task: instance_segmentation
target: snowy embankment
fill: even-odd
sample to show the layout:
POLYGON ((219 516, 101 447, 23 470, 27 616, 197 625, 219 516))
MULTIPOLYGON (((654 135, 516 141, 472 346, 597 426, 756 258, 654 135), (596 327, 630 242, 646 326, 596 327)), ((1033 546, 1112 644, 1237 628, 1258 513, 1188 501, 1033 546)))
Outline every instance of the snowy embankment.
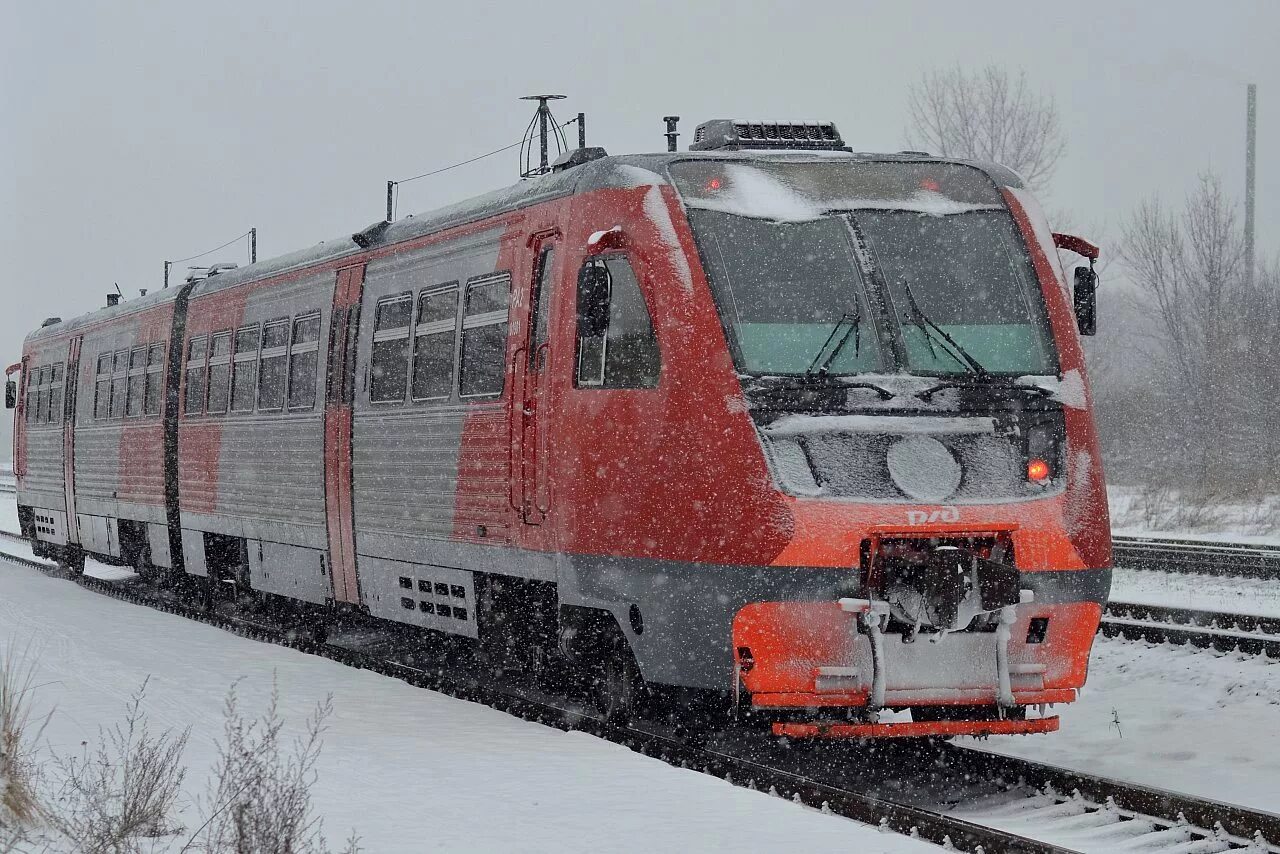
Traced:
POLYGON ((1280 545, 1280 494, 1253 501, 1245 502, 1199 498, 1167 489, 1110 485, 1107 489, 1113 535, 1143 536, 1237 543, 1280 545))
POLYGON ((455 851, 814 851, 923 852, 937 848, 670 766, 585 734, 560 732, 489 709, 284 648, 248 640, 202 624, 102 596, 28 568, 0 561, 0 653, 29 648, 37 659, 35 713, 52 715, 43 737, 46 751, 78 755, 82 742, 97 743, 99 727, 119 720, 131 693, 149 677, 144 707, 153 728, 193 728, 184 759, 189 768, 180 820, 191 830, 199 823, 197 798, 204 794, 222 727, 222 703, 228 687, 236 680, 243 709, 256 713, 265 707, 274 680, 278 684, 288 739, 303 733, 305 719, 327 695, 332 695, 332 712, 312 800, 331 841, 340 842, 354 827, 366 852, 455 851))

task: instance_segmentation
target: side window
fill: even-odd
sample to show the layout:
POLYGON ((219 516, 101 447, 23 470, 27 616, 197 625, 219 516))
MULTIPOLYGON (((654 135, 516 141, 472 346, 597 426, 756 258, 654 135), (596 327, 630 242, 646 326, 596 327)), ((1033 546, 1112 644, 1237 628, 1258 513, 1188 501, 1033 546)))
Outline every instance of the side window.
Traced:
MULTIPOLYGON (((98 358, 95 382, 95 395, 94 418, 99 420, 108 418, 110 409, 110 378, 112 367, 112 354, 101 354, 98 358)), ((31 412, 29 400, 28 405, 28 411, 31 412)))
POLYGON ((63 414, 64 363, 57 363, 51 366, 50 387, 49 421, 53 423, 61 422, 63 414))
POLYGON ((144 413, 149 416, 161 414, 163 408, 164 386, 164 368, 166 343, 150 344, 148 350, 145 385, 144 413))
POLYGON ((510 275, 506 273, 490 276, 468 282, 462 332, 462 350, 460 374, 460 393, 462 397, 492 396, 502 393, 505 373, 505 359, 510 288, 510 275))
POLYGON ((26 390, 25 417, 28 424, 36 423, 38 396, 38 387, 39 370, 28 365, 24 371, 26 379, 26 390))
POLYGON ((618 388, 652 388, 657 385, 660 369, 660 356, 650 314, 631 266, 624 256, 588 259, 580 271, 577 296, 578 332, 576 384, 581 387, 618 388))
POLYGON ((231 348, 231 332, 227 331, 214 334, 211 338, 209 359, 208 380, 207 409, 209 413, 225 413, 228 407, 231 348))
POLYGON ((320 315, 317 313, 294 320, 289 360, 288 405, 289 410, 308 409, 314 406, 315 401, 318 370, 318 346, 320 326, 320 315))
POLYGON ((533 297, 533 338, 529 353, 529 363, 532 370, 542 369, 540 347, 547 342, 549 333, 549 318, 554 267, 554 247, 548 247, 540 253, 533 297))
POLYGON ((413 362, 412 399, 417 400, 448 398, 453 390, 454 348, 458 300, 457 282, 424 291, 419 299, 415 331, 413 362))
POLYGON ((37 370, 37 379, 38 387, 37 394, 36 423, 41 425, 49 422, 49 407, 50 399, 49 394, 50 366, 43 366, 37 370))
POLYGON ((208 338, 202 335, 189 340, 188 347, 185 386, 184 412, 189 415, 202 413, 204 408, 208 338))
POLYGON ((235 412, 247 412, 253 410, 256 384, 259 341, 259 329, 256 324, 236 331, 234 343, 234 358, 232 374, 231 410, 235 412))
POLYGON ((119 350, 114 355, 111 386, 110 418, 114 419, 123 417, 125 413, 126 396, 128 377, 128 364, 129 350, 119 350))
POLYGON ((137 417, 143 415, 146 374, 146 360, 147 348, 134 348, 130 354, 127 391, 126 415, 130 417, 137 417))
POLYGON ((264 324, 258 383, 258 407, 260 411, 279 410, 283 408, 285 391, 286 365, 288 351, 290 323, 287 319, 268 322, 264 324))
POLYGON ((403 294, 379 301, 376 308, 374 334, 371 359, 370 400, 375 403, 404 402, 409 374, 410 328, 413 310, 413 294, 403 294))

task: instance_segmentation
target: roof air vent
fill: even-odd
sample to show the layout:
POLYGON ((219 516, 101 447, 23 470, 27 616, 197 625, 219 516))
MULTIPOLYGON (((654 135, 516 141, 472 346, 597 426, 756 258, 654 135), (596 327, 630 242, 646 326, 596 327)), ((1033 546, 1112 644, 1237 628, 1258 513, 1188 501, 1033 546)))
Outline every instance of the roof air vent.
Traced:
POLYGON ((750 149, 851 151, 845 145, 835 125, 829 122, 752 122, 721 119, 705 122, 697 127, 691 150, 731 150, 750 149))
POLYGON ((49 326, 58 324, 62 322, 62 318, 57 316, 46 318, 41 325, 41 328, 49 327, 49 326))
POLYGON ((356 245, 362 249, 366 249, 375 244, 381 241, 387 229, 391 223, 385 220, 377 222, 362 230, 351 235, 351 239, 356 245))

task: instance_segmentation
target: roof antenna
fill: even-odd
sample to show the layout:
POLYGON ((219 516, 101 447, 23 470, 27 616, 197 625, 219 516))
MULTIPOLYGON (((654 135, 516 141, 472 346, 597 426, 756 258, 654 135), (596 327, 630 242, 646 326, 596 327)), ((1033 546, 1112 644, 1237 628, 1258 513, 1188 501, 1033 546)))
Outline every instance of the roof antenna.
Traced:
POLYGON ((549 135, 553 135, 557 146, 557 154, 563 154, 568 148, 562 127, 554 118, 548 106, 549 101, 563 99, 567 96, 560 94, 543 94, 539 95, 522 96, 521 100, 535 100, 539 102, 538 108, 525 133, 520 149, 521 178, 528 178, 550 172, 549 157, 549 135), (536 125, 540 146, 539 166, 532 166, 532 147, 536 125))

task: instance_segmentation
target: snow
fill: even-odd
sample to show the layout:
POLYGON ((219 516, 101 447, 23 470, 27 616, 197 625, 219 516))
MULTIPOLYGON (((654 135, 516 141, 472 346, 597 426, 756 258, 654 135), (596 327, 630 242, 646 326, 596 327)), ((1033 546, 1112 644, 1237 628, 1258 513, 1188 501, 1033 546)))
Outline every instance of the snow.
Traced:
POLYGON ((1018 385, 1042 389, 1050 393, 1051 398, 1070 408, 1079 409, 1087 408, 1087 395, 1083 376, 1078 369, 1071 369, 1064 373, 1062 377, 1030 375, 1018 377, 1016 381, 1018 385))
POLYGON ((947 447, 931 436, 916 435, 908 437, 894 443, 886 453, 886 462, 890 475, 894 482, 904 493, 917 501, 928 503, 941 502, 953 494, 960 485, 962 473, 960 465, 947 447))
POLYGON ((793 414, 782 417, 771 423, 765 430, 770 436, 792 436, 830 432, 839 433, 865 432, 897 434, 926 433, 930 434, 947 433, 988 434, 994 432, 994 421, 988 417, 962 417, 847 415, 830 415, 818 416, 803 414, 793 414))
POLYGON ((659 187, 655 185, 646 192, 643 203, 645 216, 652 221, 657 230, 660 242, 666 249, 669 262, 684 292, 691 295, 693 291, 691 270, 685 253, 681 247, 668 206, 659 187))
POLYGON ((1184 608, 1280 618, 1280 588, 1275 583, 1264 580, 1127 569, 1119 567, 1114 570, 1111 598, 1115 601, 1175 608, 1184 608))
POLYGON ((1111 510, 1113 535, 1144 536, 1199 540, 1209 543, 1234 543, 1260 545, 1280 545, 1280 495, 1275 494, 1252 500, 1205 500, 1179 494, 1176 490, 1144 488, 1108 484, 1108 499, 1111 510))
POLYGON ((1261 658, 1100 637, 1095 640, 1087 684, 1076 703, 1053 707, 1063 717, 1060 731, 1045 739, 990 739, 979 744, 982 749, 1269 811, 1277 810, 1277 782, 1280 778, 1280 750, 1275 749, 1273 738, 1261 743, 1259 737, 1280 730, 1280 662, 1261 658))
POLYGON ((725 186, 714 195, 685 196, 685 204, 690 207, 779 222, 802 222, 814 220, 833 210, 852 210, 863 209, 911 211, 934 216, 942 216, 980 210, 1000 210, 997 205, 960 203, 934 191, 920 190, 907 199, 833 198, 813 199, 762 170, 740 164, 724 164, 725 186))
POLYGON ((189 798, 203 794, 221 730, 220 702, 234 680, 246 710, 263 709, 274 679, 279 686, 288 739, 301 733, 304 719, 327 694, 334 707, 312 799, 331 841, 340 841, 353 827, 370 853, 439 850, 551 852, 698 850, 773 851, 777 850, 923 852, 931 846, 731 785, 713 777, 674 768, 594 737, 550 729, 489 709, 291 650, 244 639, 208 626, 112 599, 18 565, 0 561, 0 655, 31 642, 38 657, 34 699, 37 715, 53 713, 44 737, 57 752, 78 752, 81 740, 96 740, 99 725, 118 719, 131 692, 150 676, 144 707, 154 728, 194 728, 184 760, 190 769, 181 821, 192 829, 199 823, 189 798))
POLYGON ((661 175, 651 170, 628 164, 617 164, 611 174, 611 180, 617 186, 623 188, 632 188, 649 185, 660 186, 668 183, 661 175))

